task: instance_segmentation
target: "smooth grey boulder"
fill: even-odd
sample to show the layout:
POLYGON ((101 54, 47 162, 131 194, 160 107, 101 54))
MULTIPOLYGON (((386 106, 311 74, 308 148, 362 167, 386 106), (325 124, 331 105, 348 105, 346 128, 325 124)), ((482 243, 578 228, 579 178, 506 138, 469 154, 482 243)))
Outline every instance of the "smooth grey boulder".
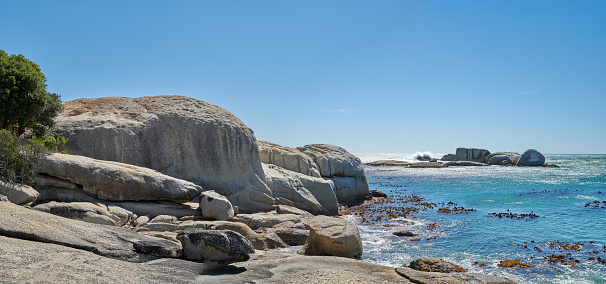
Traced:
POLYGON ((369 188, 365 173, 360 159, 342 148, 337 146, 325 144, 311 144, 301 147, 296 148, 312 158, 319 167, 321 176, 334 182, 335 190, 335 194, 339 203, 354 203, 362 200, 369 195, 369 188))
POLYGON ((487 160, 489 165, 512 165, 513 163, 512 159, 509 156, 505 155, 496 155, 491 157, 487 160))
POLYGON ((127 201, 123 202, 113 202, 97 198, 87 194, 83 191, 63 188, 47 187, 37 189, 40 194, 37 202, 47 202, 51 201, 64 202, 88 202, 96 204, 103 204, 108 206, 108 208, 120 208, 139 216, 146 216, 149 218, 153 218, 159 215, 171 215, 180 218, 186 216, 197 216, 201 214, 197 209, 199 205, 193 202, 181 203, 167 202, 169 201, 131 202, 127 201))
POLYGON ((454 154, 446 154, 445 156, 444 154, 440 160, 443 161, 455 161, 456 159, 456 155, 454 154))
POLYGON ((5 196, 11 202, 17 204, 33 203, 38 199, 39 193, 34 189, 28 185, 13 183, 0 178, 0 194, 5 196))
POLYGON ((227 220, 231 218, 235 215, 233 206, 228 199, 224 196, 220 194, 213 191, 206 191, 201 194, 200 199, 200 209, 202 213, 202 216, 206 219, 223 220, 227 220))
POLYGON ((261 210, 271 210, 274 201, 266 184, 260 160, 257 142, 253 132, 233 114, 217 106, 192 98, 180 96, 157 96, 136 98, 116 97, 108 97, 91 99, 80 99, 64 102, 65 111, 56 120, 57 127, 53 134, 67 137, 66 151, 71 154, 81 155, 98 159, 121 162, 153 169, 174 177, 187 180, 213 190, 227 197, 233 205, 238 206, 241 212, 255 212, 261 210))
POLYGON ((39 158, 37 168, 40 173, 69 181, 81 187, 83 191, 98 198, 113 201, 145 201, 168 200, 178 202, 185 202, 193 199, 202 191, 202 187, 190 182, 172 177, 147 168, 116 162, 98 160, 82 156, 52 153, 39 158))
POLYGON ((138 251, 133 247, 133 243, 139 241, 149 241, 156 240, 165 244, 170 247, 174 245, 168 241, 162 240, 141 235, 123 227, 102 225, 65 218, 44 212, 27 208, 7 202, 0 202, 0 235, 9 237, 61 245, 93 252, 99 255, 134 262, 144 262, 157 258, 149 254, 138 251))
POLYGON ((345 219, 325 216, 317 216, 304 222, 305 226, 310 230, 309 236, 304 246, 297 252, 304 255, 328 255, 352 258, 361 258, 363 250, 359 230, 355 224, 345 219))
POLYGON ((292 202, 292 206, 309 212, 315 215, 334 215, 338 214, 338 207, 337 198, 334 191, 334 185, 332 181, 306 175, 285 169, 275 165, 267 164, 263 164, 264 171, 266 176, 267 183, 272 191, 274 197, 280 202, 282 198, 292 202))
POLYGON ((263 227, 268 228, 274 227, 282 224, 282 227, 293 226, 302 222, 302 216, 295 214, 278 214, 274 212, 263 212, 265 213, 245 214, 240 214, 229 220, 231 221, 243 223, 249 226, 251 229, 256 230, 263 227))
POLYGON ((484 149, 472 148, 465 148, 461 147, 456 149, 455 160, 456 161, 469 161, 485 163, 486 161, 486 157, 491 154, 488 150, 484 149))
POLYGON ((525 151, 517 162, 516 165, 521 166, 542 166, 545 162, 545 157, 538 151, 534 149, 530 149, 525 151))
POLYGON ((119 207, 111 206, 109 207, 103 204, 97 204, 86 202, 61 203, 52 201, 52 202, 36 205, 32 209, 44 212, 71 219, 81 220, 82 221, 99 224, 115 226, 123 226, 133 221, 137 217, 133 213, 119 207))
POLYGON ((307 240, 309 236, 309 230, 300 229, 296 228, 272 228, 266 231, 271 232, 276 234, 284 243, 291 246, 295 246, 304 245, 307 240))
POLYGON ((187 260, 201 261, 209 265, 219 268, 234 262, 245 261, 250 260, 250 255, 255 252, 253 247, 250 241, 240 234, 236 232, 228 230, 208 230, 196 228, 191 228, 183 231, 176 236, 182 244, 183 248, 183 255, 187 260))
POLYGON ((312 158, 302 152, 298 149, 283 146, 265 141, 258 141, 258 143, 260 154, 261 162, 267 164, 272 164, 291 171, 314 177, 321 177, 318 166, 312 158))
POLYGON ((67 180, 65 180, 50 176, 37 174, 39 175, 34 176, 34 183, 37 188, 46 187, 66 188, 67 189, 78 189, 77 185, 67 180))
POLYGON ((515 165, 515 164, 519 159, 521 155, 519 153, 515 152, 495 152, 493 153, 492 153, 486 157, 486 162, 489 163, 491 159, 495 156, 508 156, 511 160, 512 163, 511 164, 515 165))
POLYGON ((156 223, 164 223, 175 224, 178 222, 178 218, 176 216, 168 215, 159 215, 148 221, 150 222, 147 222, 151 224, 156 223))

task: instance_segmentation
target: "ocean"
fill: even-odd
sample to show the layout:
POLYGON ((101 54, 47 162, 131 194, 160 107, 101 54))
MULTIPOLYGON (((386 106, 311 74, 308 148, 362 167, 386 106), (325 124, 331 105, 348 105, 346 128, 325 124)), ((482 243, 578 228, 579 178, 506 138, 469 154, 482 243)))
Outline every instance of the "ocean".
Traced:
MULTIPOLYGON (((519 283, 606 283, 606 191, 606 155, 545 155, 547 161, 561 166, 561 168, 492 166, 484 167, 413 168, 381 166, 364 166, 370 188, 382 191, 393 197, 415 196, 424 202, 418 211, 389 218, 375 218, 375 222, 368 222, 371 216, 348 215, 344 217, 357 223, 363 240, 363 261, 397 267, 421 257, 438 257, 459 265, 471 272, 490 274, 509 278, 519 283), (517 259, 533 267, 499 268, 500 261, 517 259), (392 235, 396 231, 411 231, 416 237, 399 237, 392 235)), ((356 153, 364 163, 382 159, 412 160, 413 154, 382 154, 356 153)), ((387 204, 376 204, 378 208, 387 204)), ((406 208, 409 204, 399 204, 406 208)))

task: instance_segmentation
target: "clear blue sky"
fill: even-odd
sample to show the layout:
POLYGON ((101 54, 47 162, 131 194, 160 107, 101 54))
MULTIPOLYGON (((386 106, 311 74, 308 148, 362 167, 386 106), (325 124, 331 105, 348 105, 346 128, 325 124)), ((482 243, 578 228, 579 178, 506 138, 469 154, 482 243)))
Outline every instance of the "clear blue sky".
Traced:
POLYGON ((166 94, 190 96, 218 105, 232 112, 255 131, 257 138, 289 146, 298 146, 311 143, 328 143, 343 146, 351 152, 453 152, 458 147, 480 147, 495 151, 522 151, 533 147, 545 153, 606 153, 606 1, 404 1, 277 1, 0 1, 0 48, 11 54, 22 54, 40 65, 48 80, 48 91, 59 93, 64 101, 85 97, 122 96, 133 97, 166 94))

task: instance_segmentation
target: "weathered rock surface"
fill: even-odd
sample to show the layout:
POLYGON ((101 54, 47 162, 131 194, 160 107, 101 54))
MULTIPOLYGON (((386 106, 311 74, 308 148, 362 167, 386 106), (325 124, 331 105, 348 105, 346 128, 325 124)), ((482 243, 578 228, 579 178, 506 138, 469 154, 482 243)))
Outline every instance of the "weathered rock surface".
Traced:
POLYGON ((295 246, 304 245, 309 235, 309 230, 306 230, 294 228, 272 228, 267 231, 274 233, 286 244, 291 246, 295 246))
POLYGON ((464 148, 460 147, 462 148, 457 148, 455 156, 455 161, 469 161, 485 163, 486 161, 486 157, 491 154, 488 150, 484 149, 472 148, 464 148))
POLYGON ((521 155, 519 153, 515 152, 496 152, 492 153, 486 157, 486 162, 490 164, 490 160, 495 156, 508 156, 511 160, 511 164, 514 165, 515 165, 516 161, 519 160, 519 159, 521 155))
POLYGON ((276 210, 276 213, 281 214, 293 214, 298 215, 302 218, 306 219, 310 219, 314 217, 314 215, 304 210, 295 207, 284 205, 278 205, 274 206, 276 210))
POLYGON ((515 283, 508 279, 496 276, 471 273, 463 273, 451 274, 435 272, 431 272, 419 271, 407 268, 395 268, 396 272, 413 283, 428 284, 455 284, 462 283, 507 284, 515 283))
POLYGON ((455 161, 456 159, 456 155, 454 154, 447 154, 443 156, 442 155, 441 161, 455 161))
POLYGON ((4 195, 11 202, 17 204, 22 204, 35 202, 38 198, 39 194, 36 190, 31 187, 27 185, 23 185, 9 182, 5 180, 0 178, 0 194, 4 195))
POLYGON ((234 209, 232 205, 228 199, 224 196, 220 194, 213 191, 206 191, 201 194, 200 199, 200 208, 205 219, 223 220, 227 220, 235 216, 234 209))
POLYGON ((516 165, 521 166, 542 166, 545 162, 545 157, 538 151, 534 149, 530 149, 525 151, 517 162, 516 165))
POLYGON ((2 282, 17 283, 297 283, 301 284, 318 283, 344 284, 349 283, 412 283, 397 274, 393 268, 345 258, 304 256, 286 252, 272 251, 257 251, 249 261, 235 263, 230 266, 209 272, 206 264, 173 258, 163 258, 144 263, 126 262, 96 255, 90 252, 63 246, 4 237, 0 235, 0 278, 2 282))
POLYGON ((334 185, 332 181, 306 175, 285 169, 275 165, 267 164, 263 164, 263 168, 266 176, 267 184, 272 191, 274 198, 278 197, 286 199, 292 202, 294 207, 302 209, 316 215, 334 215, 338 214, 338 207, 337 198, 334 191, 334 185))
POLYGON ((156 257, 136 250, 133 246, 133 242, 158 240, 160 242, 165 242, 166 246, 170 247, 174 246, 166 241, 140 235, 128 229, 121 227, 102 225, 64 218, 44 212, 28 209, 8 202, 0 202, 0 235, 9 237, 56 244, 94 252, 100 255, 130 261, 139 262, 148 261, 156 257))
POLYGON ((325 144, 313 144, 296 148, 312 158, 319 167, 321 176, 334 181, 335 191, 339 203, 349 203, 361 201, 369 194, 369 189, 366 177, 360 159, 350 153, 341 147, 325 144))
POLYGON ((283 227, 293 226, 302 222, 302 218, 300 215, 292 214, 278 214, 274 212, 264 212, 266 213, 244 214, 240 214, 231 219, 230 221, 243 223, 250 227, 251 229, 256 230, 263 227, 268 228, 274 227, 280 225, 283 227))
POLYGON ((217 106, 191 98, 179 96, 157 96, 136 98, 112 97, 89 99, 81 99, 64 102, 65 111, 56 119, 57 129, 54 134, 66 137, 68 141, 66 147, 67 153, 100 159, 120 162, 150 168, 171 176, 187 180, 224 195, 244 213, 262 210, 271 210, 274 203, 269 188, 264 184, 265 179, 260 160, 256 139, 252 131, 231 113, 217 106))
POLYGON ((258 141, 261 162, 267 164, 272 164, 288 170, 300 173, 308 176, 317 177, 321 177, 318 166, 313 159, 299 150, 299 149, 287 147, 265 141, 258 141))
POLYGON ((416 162, 418 163, 413 163, 408 166, 410 168, 443 168, 444 166, 444 164, 437 162, 416 162))
POLYGON ((193 199, 202 191, 202 187, 190 182, 178 179, 147 168, 116 162, 98 160, 82 156, 61 154, 54 153, 49 155, 42 156, 37 163, 38 171, 43 174, 66 180, 81 186, 84 192, 102 199, 113 201, 135 201, 168 200, 179 202, 185 202, 193 199))
POLYGON ((183 246, 183 256, 189 260, 200 261, 218 268, 222 267, 234 262, 244 261, 249 260, 251 254, 255 252, 253 247, 249 240, 244 237, 240 234, 229 230, 215 230, 193 229, 187 229, 177 235, 183 246))
POLYGON ((183 249, 181 244, 160 239, 156 239, 154 240, 142 240, 133 242, 133 247, 138 251, 152 255, 157 257, 166 258, 174 258, 182 256, 183 249))
POLYGON ((77 185, 67 180, 65 180, 50 176, 37 174, 34 178, 34 182, 36 187, 40 188, 41 187, 52 187, 59 188, 74 189, 78 189, 77 185))
POLYGON ((449 166, 488 166, 488 164, 479 162, 467 161, 451 161, 453 162, 448 162, 444 165, 449 166))
POLYGON ((491 165, 512 165, 513 163, 513 161, 509 156, 505 155, 497 155, 487 158, 488 164, 491 165))
POLYGON ((455 272, 465 272, 467 270, 457 265, 443 260, 438 258, 432 257, 422 258, 414 260, 410 264, 410 268, 416 270, 430 272, 452 273, 455 272))
POLYGON ((10 202, 10 201, 7 196, 6 196, 2 194, 0 194, 0 202, 10 202))
POLYGON ((299 250, 299 254, 310 255, 328 255, 353 258, 360 258, 363 252, 361 238, 357 226, 353 223, 345 219, 325 216, 317 216, 304 222, 305 226, 310 230, 309 236, 303 248, 299 250))
POLYGON ((71 219, 81 220, 85 222, 115 226, 123 226, 133 221, 136 217, 133 213, 122 208, 114 206, 109 206, 102 204, 97 204, 86 202, 61 203, 52 201, 52 202, 36 205, 32 209, 44 212, 71 219))

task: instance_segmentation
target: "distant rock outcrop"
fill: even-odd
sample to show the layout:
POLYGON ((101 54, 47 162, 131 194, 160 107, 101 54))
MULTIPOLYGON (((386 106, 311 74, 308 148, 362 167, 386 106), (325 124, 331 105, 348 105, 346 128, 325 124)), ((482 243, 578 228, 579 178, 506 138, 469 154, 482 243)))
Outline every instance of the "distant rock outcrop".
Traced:
POLYGON ((521 166, 542 166, 545 162, 545 157, 538 151, 534 149, 529 149, 524 152, 519 159, 516 164, 516 165, 521 166))
POLYGON ((484 149, 472 148, 457 148, 455 156, 455 161, 469 161, 485 163, 486 161, 486 157, 491 154, 488 150, 484 149))
POLYGON ((333 181, 335 186, 335 191, 337 198, 340 203, 346 203, 357 202, 364 199, 370 193, 368 184, 364 170, 362 166, 361 160, 344 149, 337 146, 325 144, 312 144, 296 148, 311 157, 319 167, 321 176, 333 181))
POLYGON ((273 209, 274 201, 266 184, 256 140, 252 130, 231 113, 217 106, 196 99, 179 96, 158 96, 137 98, 109 97, 91 99, 80 99, 64 102, 65 111, 56 119, 57 127, 54 134, 68 138, 66 149, 68 153, 141 166, 156 170, 168 175, 187 180, 224 195, 243 212, 273 209))
POLYGON ((456 157, 456 155, 454 154, 447 154, 443 156, 442 155, 441 161, 455 161, 456 157))

